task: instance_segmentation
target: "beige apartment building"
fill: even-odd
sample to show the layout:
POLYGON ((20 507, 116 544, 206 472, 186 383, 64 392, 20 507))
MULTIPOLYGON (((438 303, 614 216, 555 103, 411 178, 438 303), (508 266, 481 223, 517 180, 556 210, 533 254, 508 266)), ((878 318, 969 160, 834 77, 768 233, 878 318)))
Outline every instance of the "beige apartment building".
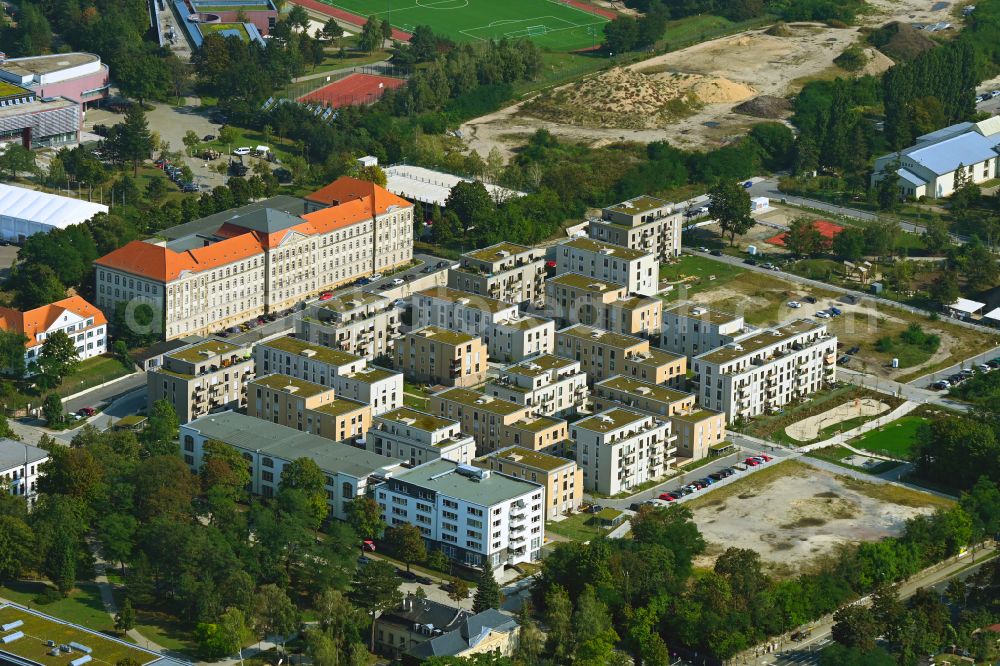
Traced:
POLYGON ((589 394, 586 374, 582 371, 579 362, 550 354, 543 354, 504 368, 497 379, 486 383, 483 393, 528 407, 535 415, 556 416, 565 416, 585 410, 589 394))
POLYGON ((647 482, 662 479, 675 464, 675 437, 671 434, 669 422, 637 411, 623 408, 611 408, 575 423, 571 427, 571 436, 576 444, 576 460, 583 472, 584 489, 608 495, 614 495, 637 487, 647 482))
POLYGON ((402 407, 404 382, 402 373, 372 365, 363 357, 290 336, 285 336, 256 344, 254 354, 257 374, 261 376, 268 374, 284 374, 335 389, 337 396, 367 404, 371 407, 374 416, 402 407))
POLYGON ((646 296, 630 295, 624 285, 574 273, 565 273, 546 281, 546 311, 566 326, 580 323, 618 333, 659 340, 661 330, 663 302, 658 298, 646 296))
POLYGON ((463 432, 472 435, 476 442, 478 456, 512 445, 555 453, 565 450, 568 431, 566 421, 548 416, 533 416, 529 408, 515 403, 464 388, 451 388, 432 395, 430 399, 430 412, 442 417, 459 421, 463 432))
POLYGON ((470 464, 475 454, 475 442, 473 438, 461 432, 461 425, 458 421, 437 416, 409 408, 404 407, 374 418, 372 425, 365 438, 365 449, 378 454, 401 459, 408 462, 411 467, 441 458, 464 464, 470 464))
POLYGON ((295 333, 296 337, 373 360, 380 355, 391 355, 396 338, 400 335, 402 310, 394 305, 392 300, 377 294, 359 290, 350 293, 310 303, 295 319, 295 333))
POLYGON ((333 389, 286 375, 272 374, 254 379, 249 385, 249 394, 247 402, 247 414, 254 417, 340 442, 348 442, 362 437, 371 425, 371 407, 366 404, 337 397, 333 389))
POLYGON ((435 385, 470 387, 483 383, 488 369, 488 354, 486 346, 480 337, 435 326, 426 326, 406 334, 395 346, 395 365, 410 381, 435 385))
POLYGON ((110 319, 119 305, 125 306, 127 316, 133 316, 138 305, 151 306, 155 320, 145 328, 168 339, 215 332, 268 314, 294 307, 311 295, 373 273, 408 263, 412 258, 412 204, 371 183, 343 176, 318 192, 330 206, 299 216, 253 204, 233 211, 224 218, 212 216, 206 228, 166 241, 134 241, 94 261, 96 304, 110 319))
POLYGON ((679 387, 684 384, 687 367, 687 357, 652 348, 648 340, 578 324, 556 332, 556 354, 561 356, 579 361, 591 382, 597 382, 620 374, 637 378, 650 383, 679 387))
POLYGON ((557 274, 576 273, 586 276, 624 285, 629 293, 647 296, 654 296, 658 293, 659 263, 655 256, 648 252, 589 238, 575 238, 556 247, 557 274))
POLYGON ((514 446, 499 450, 474 460, 473 464, 479 467, 540 484, 545 488, 546 521, 578 510, 582 502, 583 488, 583 472, 573 460, 518 446, 514 446))
POLYGON ((742 315, 736 315, 691 302, 682 302, 664 308, 661 349, 691 357, 732 343, 740 338, 750 334, 757 329, 746 324, 742 315))
POLYGON ((683 220, 682 213, 674 211, 674 204, 651 196, 646 195, 637 197, 603 209, 601 218, 589 220, 588 235, 592 238, 622 246, 651 253, 660 261, 671 261, 680 255, 683 220))
POLYGON ((764 330, 725 346, 702 354, 693 358, 693 369, 699 380, 699 400, 703 407, 724 412, 729 423, 776 411, 783 405, 817 391, 836 380, 837 337, 829 334, 825 324, 809 319, 799 319, 769 330, 764 330))
POLYGON ((448 276, 448 286, 468 292, 519 305, 539 304, 544 296, 543 288, 545 277, 544 250, 508 242, 503 242, 492 246, 463 254, 458 267, 450 270, 448 276))
POLYGON ((487 341, 487 348, 491 361, 508 363, 535 355, 553 352, 556 327, 554 320, 542 317, 520 314, 492 325, 487 341))
POLYGON ((173 406, 179 420, 183 424, 210 413, 243 408, 246 404, 246 386, 255 374, 254 362, 250 350, 226 342, 215 340, 202 340, 165 354, 161 365, 147 372, 147 393, 150 406, 158 400, 165 399, 173 406))
POLYGON ((708 455, 713 447, 725 442, 726 428, 725 415, 718 411, 704 409, 696 404, 696 394, 679 391, 621 375, 596 383, 592 400, 595 410, 600 411, 620 406, 651 414, 670 421, 672 433, 677 438, 675 443, 679 460, 677 465, 683 465, 689 460, 698 460, 708 455))

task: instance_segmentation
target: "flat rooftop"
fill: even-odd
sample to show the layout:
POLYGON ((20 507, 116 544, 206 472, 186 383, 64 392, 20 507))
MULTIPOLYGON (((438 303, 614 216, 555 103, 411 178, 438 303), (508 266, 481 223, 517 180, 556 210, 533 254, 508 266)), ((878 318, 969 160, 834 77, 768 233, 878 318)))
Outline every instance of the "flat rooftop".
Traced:
MULTIPOLYGON (((3 107, 0 107, 0 118, 6 118, 17 117, 30 114, 61 109, 69 107, 77 107, 77 103, 65 98, 60 97, 45 101, 38 99, 27 103, 3 107)), ((0 93, 0 97, 5 96, 0 93)))
POLYGON ((424 338, 440 342, 444 344, 455 346, 468 343, 473 340, 482 340, 477 336, 462 332, 454 331, 436 326, 427 326, 408 333, 415 339, 424 338))
POLYGON ((225 354, 231 354, 238 351, 239 347, 230 343, 217 340, 208 340, 168 353, 164 355, 169 358, 173 358, 190 363, 196 363, 203 361, 225 354))
POLYGON ((648 195, 642 195, 608 207, 605 209, 612 211, 625 214, 640 214, 663 207, 672 207, 674 203, 648 195))
POLYGON ((556 335, 565 335, 589 342, 610 346, 621 349, 629 349, 638 345, 648 344, 648 341, 630 335, 610 332, 602 329, 581 324, 577 324, 557 331, 556 335))
POLYGON ((502 242, 485 248, 479 249, 464 253, 462 256, 488 263, 498 262, 509 257, 531 251, 533 247, 507 242, 502 242))
POLYGON ((314 304, 320 308, 337 312, 349 311, 377 303, 389 304, 389 299, 379 294, 371 292, 366 292, 361 290, 335 296, 325 301, 319 301, 314 304))
POLYGON ((305 357, 313 361, 339 366, 346 365, 361 360, 361 356, 344 352, 325 346, 289 336, 278 338, 260 343, 260 345, 305 357))
POLYGON ((575 427, 601 433, 606 433, 639 421, 647 420, 650 416, 638 412, 621 408, 612 408, 573 424, 575 427))
MULTIPOLYGON (((444 172, 411 165, 393 165, 385 168, 386 180, 386 189, 394 194, 413 200, 444 206, 454 186, 460 182, 470 182, 469 180, 444 172)), ((484 184, 491 197, 501 193, 503 200, 523 196, 525 193, 490 184, 484 184)))
POLYGON ((402 373, 375 366, 369 366, 362 370, 349 375, 351 379, 371 384, 380 381, 390 378, 397 375, 402 375, 402 373))
POLYGON ((510 425, 514 427, 531 432, 539 432, 564 425, 568 423, 563 419, 543 415, 539 416, 527 416, 510 425))
POLYGON ((590 291, 605 292, 626 289, 625 285, 596 278, 592 278, 578 273, 564 273, 548 280, 548 284, 553 284, 565 286, 571 288, 590 291))
POLYGON ((673 363, 686 358, 684 355, 671 353, 657 348, 651 348, 648 350, 631 356, 628 360, 648 366, 657 367, 664 365, 673 363))
POLYGON ((334 401, 316 407, 314 411, 337 417, 369 408, 369 405, 358 401, 344 398, 335 398, 334 401))
POLYGON ((496 327, 503 327, 518 330, 528 330, 538 328, 550 324, 554 326, 551 319, 535 316, 526 316, 522 314, 518 314, 516 318, 511 318, 495 323, 496 327))
POLYGON ((394 478, 434 492, 482 506, 490 506, 499 502, 511 500, 536 490, 540 485, 497 473, 492 473, 463 466, 449 460, 438 459, 397 474, 394 478), (478 473, 483 474, 486 478, 480 478, 478 473))
POLYGON ((772 346, 785 342, 790 338, 815 330, 825 329, 825 325, 810 319, 799 319, 780 326, 776 328, 764 330, 742 339, 735 343, 711 350, 694 358, 711 363, 720 364, 750 355, 772 346))
POLYGON ((505 373, 509 373, 531 377, 534 377, 567 367, 578 362, 552 354, 543 354, 508 366, 501 371, 505 373))
POLYGON ((4 661, 5 653, 15 659, 22 660, 43 666, 68 666, 71 661, 83 657, 86 652, 74 647, 70 653, 62 652, 56 656, 51 655, 47 641, 52 641, 58 646, 73 643, 90 649, 91 665, 112 666, 127 658, 141 665, 159 662, 166 664, 176 664, 180 663, 126 642, 74 624, 13 604, 2 604, 0 608, 0 626, 20 622, 19 626, 0 632, 4 637, 21 631, 24 636, 0 646, 0 662, 4 661))
POLYGON ((403 407, 375 417, 374 420, 398 423, 420 430, 428 432, 433 432, 456 425, 456 421, 409 408, 403 407))
POLYGON ((373 474, 390 472, 398 467, 402 461, 366 451, 362 449, 261 419, 230 411, 200 417, 182 426, 201 433, 204 437, 218 440, 243 451, 256 452, 290 461, 302 458, 311 458, 327 474, 343 473, 356 478, 365 478, 373 474))
POLYGON ((0 64, 0 71, 5 71, 19 76, 47 74, 93 62, 99 62, 99 57, 94 54, 82 52, 73 52, 71 53, 47 55, 8 59, 0 64))
POLYGON ((475 460, 482 461, 488 458, 493 458, 499 461, 507 461, 543 471, 548 472, 570 465, 574 465, 575 461, 519 446, 513 446, 492 453, 475 460))
POLYGON ((707 322, 716 325, 721 325, 742 319, 742 317, 726 312, 695 303, 689 302, 680 303, 664 308, 664 316, 669 313, 679 317, 684 317, 707 322))
POLYGON ((298 397, 308 398, 334 390, 321 385, 282 374, 272 374, 253 379, 250 384, 264 387, 269 389, 283 392, 298 397))
POLYGON ((610 256, 627 260, 633 260, 649 256, 651 256, 650 253, 588 238, 577 238, 565 243, 565 246, 596 253, 602 253, 610 256))
POLYGON ((595 389, 605 388, 630 394, 646 399, 669 404, 691 397, 693 394, 669 388, 664 386, 642 381, 638 379, 622 375, 618 375, 596 383, 595 389))
MULTIPOLYGON (((32 95, 32 92, 18 85, 2 80, 0 80, 0 99, 10 97, 28 95, 32 95)), ((4 69, 1 66, 0 69, 4 69)))
POLYGON ((511 414, 522 412, 527 408, 515 403, 461 387, 453 387, 437 393, 432 396, 451 401, 483 411, 505 416, 511 414))
POLYGON ((448 287, 440 286, 417 292, 417 295, 461 304, 467 307, 487 311, 493 314, 505 310, 516 309, 515 305, 484 296, 448 287))
POLYGON ((719 416, 722 412, 703 408, 699 408, 687 413, 676 414, 670 417, 671 419, 695 423, 702 421, 708 418, 719 416))

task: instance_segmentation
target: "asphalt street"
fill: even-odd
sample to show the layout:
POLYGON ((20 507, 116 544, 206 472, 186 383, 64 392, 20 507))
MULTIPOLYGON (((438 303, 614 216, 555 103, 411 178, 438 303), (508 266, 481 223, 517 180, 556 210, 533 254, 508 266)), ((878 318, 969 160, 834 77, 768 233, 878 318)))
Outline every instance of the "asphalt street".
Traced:
POLYGON ((949 376, 958 372, 964 369, 969 369, 993 359, 1000 357, 1000 347, 996 347, 983 353, 965 360, 948 368, 938 371, 917 379, 910 383, 923 388, 929 388, 931 384, 941 379, 945 379, 949 376))

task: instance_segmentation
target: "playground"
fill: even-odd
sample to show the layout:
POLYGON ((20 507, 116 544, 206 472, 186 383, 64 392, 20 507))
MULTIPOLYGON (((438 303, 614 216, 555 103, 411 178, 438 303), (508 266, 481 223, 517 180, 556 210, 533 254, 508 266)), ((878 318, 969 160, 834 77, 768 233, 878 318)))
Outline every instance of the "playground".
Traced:
POLYGON ((811 441, 819 437, 821 433, 836 425, 843 424, 846 429, 855 427, 865 420, 875 417, 890 409, 889 404, 870 398, 860 398, 845 403, 819 414, 808 417, 785 428, 786 434, 797 441, 804 442, 811 441))
POLYGON ((602 41, 604 24, 617 15, 612 11, 590 5, 582 0, 509 0, 499 3, 488 0, 310 0, 308 6, 313 9, 319 3, 329 6, 338 18, 363 25, 368 17, 373 15, 380 20, 387 20, 400 34, 412 33, 417 25, 426 25, 458 42, 484 42, 492 40, 529 38, 541 47, 559 51, 594 49, 602 41))

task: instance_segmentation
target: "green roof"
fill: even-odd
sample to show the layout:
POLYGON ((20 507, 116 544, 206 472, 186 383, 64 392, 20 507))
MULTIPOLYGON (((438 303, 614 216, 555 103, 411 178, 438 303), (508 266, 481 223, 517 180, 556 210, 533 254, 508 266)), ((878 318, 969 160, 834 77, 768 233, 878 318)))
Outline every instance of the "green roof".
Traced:
POLYGON ((450 460, 438 459, 394 475, 394 479, 450 497, 483 506, 488 506, 519 497, 541 488, 538 484, 518 479, 498 473, 490 473, 484 478, 478 478, 473 474, 460 473, 458 464, 450 460))
POLYGON ((644 365, 656 367, 675 362, 686 357, 681 354, 676 354, 655 348, 651 348, 641 354, 644 356, 640 358, 633 356, 628 360, 644 365))
POLYGON ((685 302, 664 308, 664 315, 669 313, 681 317, 690 318, 708 322, 715 325, 722 325, 736 320, 740 318, 739 316, 695 303, 685 302))
POLYGON ((612 206, 607 207, 608 210, 626 214, 641 214, 659 208, 666 206, 672 206, 672 203, 649 195, 643 195, 612 206))
POLYGON ((597 432, 605 433, 630 424, 650 418, 646 415, 635 411, 618 408, 612 408, 573 424, 574 427, 581 428, 597 432))
POLYGON ((455 425, 456 421, 448 419, 412 409, 407 407, 403 407, 386 413, 376 417, 375 420, 395 422, 428 432, 434 432, 455 425))
POLYGON ((67 666, 71 661, 82 657, 85 653, 79 649, 53 656, 48 653, 52 650, 45 641, 53 641, 57 646, 75 643, 90 649, 91 665, 113 666, 126 657, 142 665, 164 659, 164 663, 176 663, 158 654, 80 626, 15 605, 1 605, 0 610, 0 625, 22 622, 20 626, 2 632, 4 636, 23 631, 22 637, 0 646, 0 662, 4 661, 3 653, 44 666, 67 666))
POLYGON ((597 253, 603 250, 609 250, 608 255, 626 260, 633 260, 644 257, 651 256, 648 252, 637 250, 614 244, 600 241, 588 238, 577 238, 566 243, 565 246, 597 253))
POLYGON ((695 358, 711 363, 719 364, 734 360, 752 354, 768 347, 786 342, 790 338, 797 336, 803 333, 825 326, 810 319, 799 319, 773 329, 768 329, 739 340, 735 343, 705 353, 695 358))
MULTIPOLYGON (((231 30, 236 31, 240 39, 247 43, 250 39, 249 33, 243 23, 199 23, 199 28, 206 33, 219 33, 231 30)), ((234 9, 238 10, 240 8, 227 8, 227 11, 234 9)), ((200 11, 213 11, 209 10, 200 9, 200 11)))
POLYGON ((176 359, 190 363, 196 363, 207 360, 220 355, 234 353, 241 348, 230 343, 217 340, 207 340, 205 341, 191 345, 166 354, 167 357, 176 359))
POLYGON ((510 426, 530 432, 538 432, 567 423, 565 420, 543 415, 541 416, 531 416, 520 419, 510 426))
POLYGON ((510 319, 500 322, 495 322, 496 328, 512 328, 518 330, 526 330, 541 327, 551 323, 554 329, 554 324, 551 319, 534 316, 525 316, 520 313, 517 319, 510 319))
POLYGON ((595 390, 606 388, 667 404, 676 402, 689 397, 693 394, 672 389, 664 386, 642 381, 638 379, 622 375, 617 375, 608 379, 595 383, 595 390))
POLYGON ((251 380, 250 384, 264 387, 299 397, 308 398, 334 390, 333 389, 311 382, 282 374, 271 374, 266 376, 256 378, 251 380))
POLYGON ((370 406, 361 402, 343 398, 335 398, 332 402, 326 403, 315 408, 314 411, 334 416, 339 416, 361 410, 370 406))
POLYGON ((415 339, 422 338, 438 341, 444 344, 456 346, 467 343, 473 340, 482 340, 478 337, 467 333, 449 330, 436 326, 428 326, 410 332, 408 335, 415 339))
POLYGON ((177 372, 160 366, 160 367, 154 369, 153 371, 157 373, 175 377, 181 379, 186 380, 190 380, 195 378, 195 374, 177 372))
POLYGON ((20 86, 4 81, 0 80, 0 99, 4 98, 21 96, 30 94, 32 92, 20 86))
POLYGON ((482 393, 461 387, 453 387, 437 393, 433 394, 432 398, 439 398, 451 401, 483 411, 501 415, 507 415, 524 411, 525 407, 509 401, 486 395, 482 393))
POLYGON ((507 367, 501 372, 509 373, 531 377, 535 377, 552 371, 561 369, 576 363, 574 360, 562 357, 552 354, 542 354, 507 367))
POLYGON ((286 336, 260 343, 260 345, 305 357, 311 360, 337 366, 346 365, 361 359, 361 356, 345 352, 290 336, 286 336))
POLYGON ((128 415, 113 423, 115 426, 124 427, 133 427, 141 424, 147 421, 148 417, 143 415, 128 415))
POLYGON ((364 370, 351 374, 349 378, 367 383, 374 383, 391 377, 397 375, 401 375, 401 373, 374 366, 369 366, 364 370))
POLYGON ((548 280, 548 284, 554 284, 582 290, 605 292, 624 289, 625 285, 596 278, 588 277, 578 273, 564 273, 548 280))
POLYGON ((543 471, 550 472, 576 463, 572 460, 518 446, 512 446, 492 453, 477 459, 477 461, 482 461, 488 458, 493 458, 500 461, 506 461, 543 471))
POLYGON ((368 305, 381 302, 389 303, 389 299, 381 295, 374 293, 360 290, 335 296, 325 301, 318 301, 314 303, 318 308, 339 312, 353 310, 368 305))
POLYGON ((596 520, 613 522, 623 515, 622 511, 609 507, 605 507, 605 508, 593 515, 596 520))
POLYGON ((516 255, 532 250, 532 247, 517 244, 509 242, 502 242, 497 244, 484 248, 464 253, 463 256, 480 261, 490 263, 498 262, 512 255, 516 255), (508 256, 501 256, 502 252, 506 252, 508 256))
POLYGON ((568 335, 586 341, 622 349, 629 349, 637 345, 648 344, 648 342, 640 338, 625 334, 615 333, 598 328, 581 324, 577 324, 557 331, 555 335, 568 335))
POLYGON ((718 411, 699 408, 688 413, 676 414, 670 417, 671 419, 694 423, 702 421, 709 418, 722 414, 718 411))
POLYGON ((503 310, 517 309, 514 304, 504 302, 488 297, 448 287, 441 286, 420 291, 417 295, 455 303, 461 303, 467 307, 489 312, 494 314, 503 310))

